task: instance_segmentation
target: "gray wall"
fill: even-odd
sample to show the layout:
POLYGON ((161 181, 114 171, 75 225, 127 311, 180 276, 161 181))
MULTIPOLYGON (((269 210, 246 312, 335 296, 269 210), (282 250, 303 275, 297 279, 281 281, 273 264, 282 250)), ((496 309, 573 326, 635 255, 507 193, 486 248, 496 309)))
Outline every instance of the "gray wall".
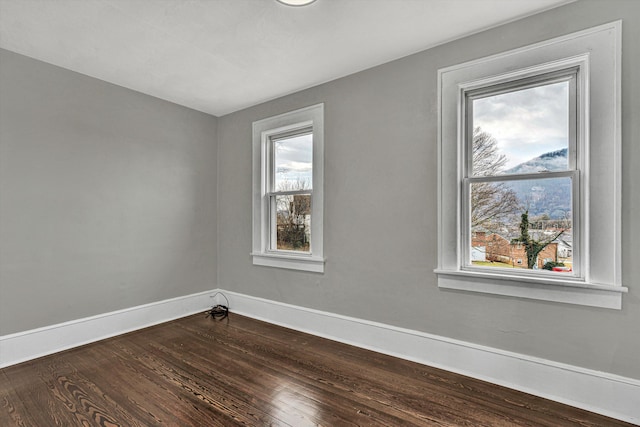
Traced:
POLYGON ((215 288, 217 258, 216 235, 216 118, 179 106, 6 51, 0 51, 0 335, 16 332, 215 288))
POLYGON ((575 365, 640 379, 640 264, 637 259, 640 253, 639 192, 631 186, 640 181, 640 143, 640 87, 639 80, 640 1, 582 0, 570 5, 443 45, 403 59, 220 118, 218 130, 218 237, 219 259, 218 282, 221 288, 292 304, 367 319, 575 365), (623 19, 623 283, 630 288, 620 311, 443 290, 438 289, 435 277, 437 225, 436 200, 436 136, 437 130, 436 81, 439 68, 515 48, 618 19, 623 19), (320 102, 325 102, 325 252, 328 259, 324 275, 253 266, 251 260, 251 125, 253 121, 320 102))

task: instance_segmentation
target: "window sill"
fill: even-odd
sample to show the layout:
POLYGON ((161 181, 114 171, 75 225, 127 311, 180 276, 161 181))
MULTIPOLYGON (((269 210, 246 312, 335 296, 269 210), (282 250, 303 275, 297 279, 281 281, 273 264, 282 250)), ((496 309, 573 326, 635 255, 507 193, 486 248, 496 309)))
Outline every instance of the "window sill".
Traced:
POLYGON ((251 253, 253 260, 253 265, 272 267, 313 272, 320 273, 324 273, 324 269, 325 259, 321 257, 315 257, 311 255, 297 255, 273 253, 251 253))
POLYGON ((622 294, 628 292, 628 288, 621 286, 613 286, 550 278, 523 278, 518 276, 455 270, 446 270, 438 269, 434 271, 438 276, 438 288, 467 291, 532 299, 581 305, 614 309, 622 309, 622 294))

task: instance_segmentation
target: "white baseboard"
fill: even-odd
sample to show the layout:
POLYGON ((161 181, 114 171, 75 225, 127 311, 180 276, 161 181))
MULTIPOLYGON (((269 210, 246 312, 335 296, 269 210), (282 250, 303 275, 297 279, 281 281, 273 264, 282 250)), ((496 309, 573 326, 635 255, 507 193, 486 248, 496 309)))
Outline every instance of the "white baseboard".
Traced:
POLYGON ((213 301, 210 297, 217 292, 213 290, 190 295, 179 297, 71 321, 8 335, 0 336, 0 368, 12 365, 82 345, 193 314, 204 311, 213 305, 213 301))
POLYGON ((363 348, 428 365, 507 387, 635 424, 640 424, 640 380, 620 376, 465 342, 412 330, 263 299, 227 291, 222 291, 228 298, 231 312, 363 348))
MULTIPOLYGON (((228 291, 222 291, 228 299, 231 312, 304 332, 483 380, 636 424, 640 424, 640 381, 634 379, 537 358, 393 326, 263 299, 228 291)), ((216 303, 211 298, 218 290, 204 292, 157 302, 0 337, 0 368, 146 327, 204 311, 216 303)))

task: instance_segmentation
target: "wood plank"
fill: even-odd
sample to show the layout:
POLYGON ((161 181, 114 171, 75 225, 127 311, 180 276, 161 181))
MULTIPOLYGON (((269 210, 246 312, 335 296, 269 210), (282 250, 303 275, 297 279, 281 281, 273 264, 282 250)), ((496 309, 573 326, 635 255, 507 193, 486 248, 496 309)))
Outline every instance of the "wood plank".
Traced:
POLYGON ((363 426, 625 426, 629 424, 478 380, 231 314, 227 320, 216 321, 195 315, 0 370, 0 426, 47 426, 51 425, 128 426, 176 425, 185 426, 363 426))

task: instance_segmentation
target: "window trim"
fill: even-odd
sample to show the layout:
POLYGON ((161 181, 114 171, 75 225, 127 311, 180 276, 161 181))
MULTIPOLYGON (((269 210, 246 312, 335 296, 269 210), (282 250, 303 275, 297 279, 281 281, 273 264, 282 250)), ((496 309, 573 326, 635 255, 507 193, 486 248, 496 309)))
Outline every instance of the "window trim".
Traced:
POLYGON ((252 224, 253 236, 251 256, 255 265, 323 273, 325 261, 323 253, 323 209, 324 103, 311 106, 253 122, 253 154, 252 163, 253 171, 252 224), (299 252, 271 249, 271 213, 270 198, 273 194, 268 185, 270 179, 269 175, 272 154, 270 147, 273 137, 303 131, 311 129, 313 136, 313 160, 311 222, 311 241, 310 252, 299 252))
POLYGON ((622 305, 622 294, 629 290, 621 284, 621 231, 620 226, 621 166, 621 96, 620 78, 621 62, 621 20, 489 57, 441 69, 438 74, 438 266, 435 270, 440 288, 461 290, 583 305, 620 309, 622 305), (583 228, 581 245, 583 265, 579 278, 534 277, 499 271, 479 271, 461 268, 463 259, 462 186, 466 164, 462 155, 464 140, 464 93, 471 90, 565 69, 579 65, 582 78, 578 91, 586 108, 577 110, 581 145, 580 185, 584 188, 577 194, 583 204, 579 221, 583 228), (598 186, 591 186, 589 176, 598 177, 598 186))

